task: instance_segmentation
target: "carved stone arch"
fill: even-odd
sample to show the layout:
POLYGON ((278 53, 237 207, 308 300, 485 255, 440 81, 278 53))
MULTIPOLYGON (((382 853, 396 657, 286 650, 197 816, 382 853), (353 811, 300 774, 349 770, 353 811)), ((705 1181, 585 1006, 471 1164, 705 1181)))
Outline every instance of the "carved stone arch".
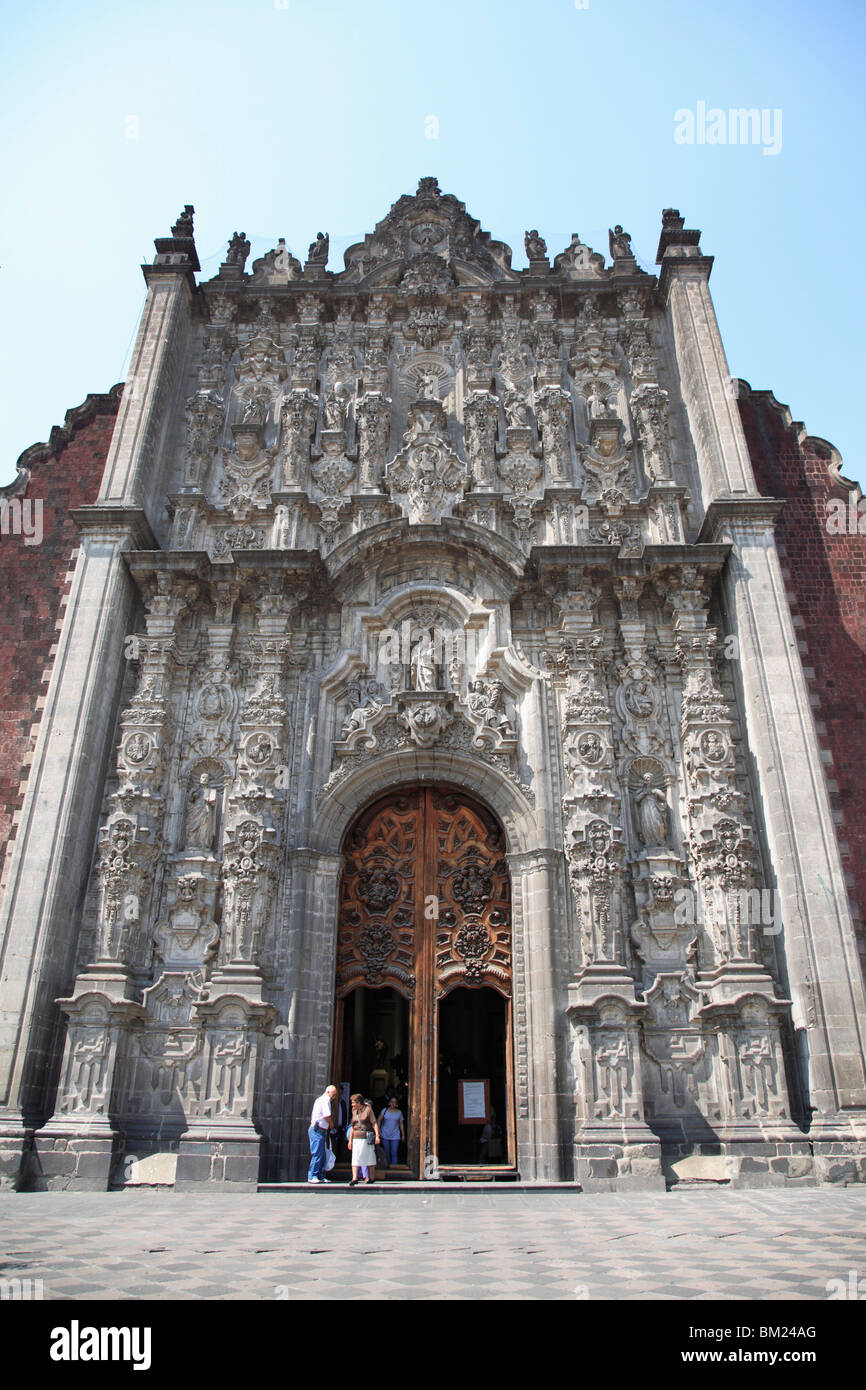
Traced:
POLYGON ((188 791, 192 785, 203 773, 220 778, 223 786, 227 785, 234 777, 234 772, 228 761, 213 755, 204 755, 191 760, 181 772, 179 778, 180 784, 188 791))
MULTIPOLYGON (((402 1058, 401 1073, 408 1083, 409 1164, 419 1176, 429 1155, 442 1155, 446 1165, 476 1162, 456 1119, 460 1076, 487 1076, 490 1100, 509 1137, 507 1162, 515 1168, 511 876, 504 827, 486 803, 444 782, 417 782, 376 797, 352 821, 344 839, 337 926, 334 1075, 354 1087, 366 1085, 373 1037, 383 1039, 375 1048, 402 1058)), ((384 1093, 384 1071, 369 1075, 384 1093)))
POLYGON ((311 818, 311 845, 318 853, 339 856, 342 852, 343 838, 353 818, 379 795, 401 786, 419 782, 441 782, 487 804, 504 828, 508 854, 520 854, 539 849, 543 832, 539 824, 537 810, 516 784, 499 768, 457 749, 438 750, 409 747, 388 752, 353 771, 322 797, 311 818))
POLYGON ((512 595, 523 578, 527 560, 517 546, 494 531, 474 525, 458 517, 445 517, 437 527, 423 525, 412 527, 404 518, 395 518, 370 527, 335 546, 325 561, 336 598, 347 601, 355 591, 367 593, 371 574, 376 574, 378 588, 381 593, 389 575, 413 570, 422 560, 428 575, 467 571, 473 578, 472 591, 482 585, 498 596, 512 595))

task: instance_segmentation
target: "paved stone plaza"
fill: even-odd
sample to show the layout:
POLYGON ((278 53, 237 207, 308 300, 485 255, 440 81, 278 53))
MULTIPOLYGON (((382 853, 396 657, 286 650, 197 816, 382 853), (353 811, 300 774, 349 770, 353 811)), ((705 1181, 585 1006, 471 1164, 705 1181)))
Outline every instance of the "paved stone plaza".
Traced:
POLYGON ((828 1300, 833 1289, 850 1291, 866 1273, 866 1191, 850 1189, 755 1192, 687 1189, 662 1195, 585 1194, 560 1190, 349 1189, 339 1186, 236 1196, 137 1193, 0 1195, 0 1272, 3 1278, 42 1279, 45 1300, 140 1299, 645 1300, 828 1300))

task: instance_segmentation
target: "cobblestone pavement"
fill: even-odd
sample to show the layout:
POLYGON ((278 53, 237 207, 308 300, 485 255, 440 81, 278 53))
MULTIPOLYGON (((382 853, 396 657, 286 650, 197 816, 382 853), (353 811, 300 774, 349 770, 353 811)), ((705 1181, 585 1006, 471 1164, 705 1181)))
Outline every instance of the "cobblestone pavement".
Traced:
POLYGON ((594 1195, 552 1190, 350 1190, 337 1186, 235 1196, 185 1195, 154 1191, 117 1194, 0 1194, 0 1275, 42 1280, 45 1300, 132 1299, 574 1300, 828 1300, 828 1281, 866 1279, 866 1190, 853 1188, 763 1192, 693 1189, 654 1195, 594 1195))

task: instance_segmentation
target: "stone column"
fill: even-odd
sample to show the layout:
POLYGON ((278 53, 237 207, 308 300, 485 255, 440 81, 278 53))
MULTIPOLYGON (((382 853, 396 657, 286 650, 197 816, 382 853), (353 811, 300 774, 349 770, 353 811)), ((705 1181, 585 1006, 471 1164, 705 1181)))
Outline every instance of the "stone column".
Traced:
POLYGON ((511 874, 514 907, 513 932, 515 977, 514 1028, 518 1166, 522 1179, 532 1182, 558 1181, 561 1177, 559 1082, 557 1060, 557 1011, 554 987, 554 924, 560 905, 557 887, 562 875, 563 854, 548 848, 511 853, 506 856, 511 874))
POLYGON ((333 1078, 329 1074, 333 1041, 338 895, 343 856, 303 848, 292 851, 293 877, 293 897, 292 906, 293 938, 288 965, 289 994, 288 1030, 288 1046, 285 1051, 283 1135, 285 1169, 290 1180, 305 1177, 309 1164, 308 1127, 312 1103, 333 1078))

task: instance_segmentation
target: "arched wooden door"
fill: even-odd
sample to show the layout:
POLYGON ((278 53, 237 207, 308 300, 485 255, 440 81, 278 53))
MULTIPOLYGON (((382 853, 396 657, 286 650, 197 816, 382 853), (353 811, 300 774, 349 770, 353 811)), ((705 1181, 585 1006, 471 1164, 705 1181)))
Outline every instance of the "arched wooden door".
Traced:
POLYGON ((389 794, 362 812, 344 841, 345 866, 341 885, 336 991, 335 1079, 366 1091, 382 1084, 384 1071, 394 1085, 399 1072, 382 1059, 400 1048, 399 1071, 406 1077, 408 1166, 412 1176, 436 1177, 453 1169, 514 1166, 511 996, 512 992, 510 887, 503 830, 491 812, 462 793, 421 786, 389 794), (458 1142, 450 1119, 461 1080, 480 1067, 497 1073, 488 1079, 498 1102, 495 1128, 500 1136, 492 1159, 483 1164, 473 1141, 481 1147, 481 1131, 462 1130, 458 1142), (452 1001, 441 1013, 447 1025, 440 1037, 440 1007, 447 998, 452 1001))

